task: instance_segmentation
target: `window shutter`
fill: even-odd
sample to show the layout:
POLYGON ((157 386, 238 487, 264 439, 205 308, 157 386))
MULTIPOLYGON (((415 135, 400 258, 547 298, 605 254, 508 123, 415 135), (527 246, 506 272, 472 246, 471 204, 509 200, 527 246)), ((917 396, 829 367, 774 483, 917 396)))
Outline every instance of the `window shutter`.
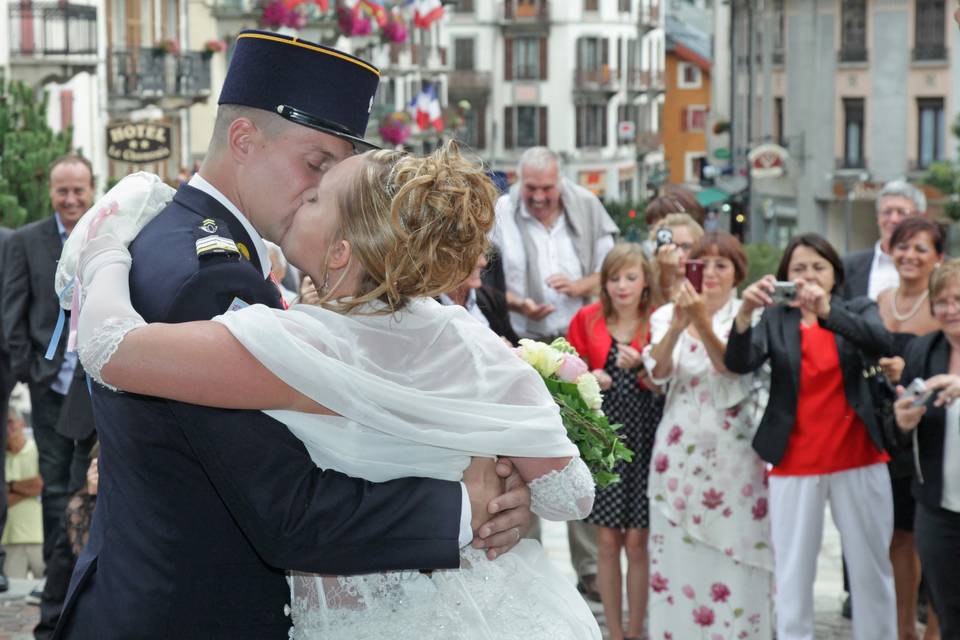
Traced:
POLYGON ((542 106, 538 107, 539 123, 539 146, 548 146, 547 127, 548 122, 547 111, 547 106, 542 106))
POLYGON ((73 125, 73 114, 74 94, 72 90, 66 89, 62 89, 60 95, 61 117, 61 129, 65 130, 73 125))
POLYGON ((504 38, 504 76, 505 80, 513 80, 513 38, 504 38))
POLYGON ((601 123, 602 128, 601 143, 601 147, 606 147, 608 143, 608 109, 606 104, 600 106, 600 110, 602 114, 601 123))
POLYGON ((681 116, 680 131, 688 131, 688 110, 685 106, 681 111, 681 116))
POLYGON ((604 66, 609 67, 609 38, 602 38, 599 42, 601 49, 601 65, 604 66))
POLYGON ((548 42, 547 38, 539 38, 539 56, 540 76, 540 80, 548 80, 548 42))
POLYGON ((583 147, 583 130, 584 110, 586 108, 582 105, 577 105, 575 111, 576 122, 575 135, 576 138, 575 145, 578 149, 583 147))
POLYGON ((504 134, 504 149, 514 149, 514 107, 509 106, 504 108, 504 124, 503 128, 504 134))
POLYGON ((618 77, 623 77, 623 69, 627 66, 623 64, 623 39, 618 37, 617 42, 616 69, 617 68, 618 77))
POLYGON ((476 143, 478 149, 486 149, 486 104, 478 104, 476 107, 477 120, 476 143))

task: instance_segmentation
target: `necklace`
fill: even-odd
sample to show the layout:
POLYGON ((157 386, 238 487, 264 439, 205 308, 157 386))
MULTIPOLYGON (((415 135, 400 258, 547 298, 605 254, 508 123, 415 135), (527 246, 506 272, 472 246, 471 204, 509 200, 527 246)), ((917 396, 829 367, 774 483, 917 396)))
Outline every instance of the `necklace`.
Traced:
POLYGON ((924 301, 926 300, 929 294, 929 290, 925 290, 921 296, 917 300, 913 307, 905 314, 898 313, 897 304, 897 298, 899 294, 899 287, 898 287, 891 298, 891 311, 895 319, 900 322, 904 322, 916 315, 924 301))

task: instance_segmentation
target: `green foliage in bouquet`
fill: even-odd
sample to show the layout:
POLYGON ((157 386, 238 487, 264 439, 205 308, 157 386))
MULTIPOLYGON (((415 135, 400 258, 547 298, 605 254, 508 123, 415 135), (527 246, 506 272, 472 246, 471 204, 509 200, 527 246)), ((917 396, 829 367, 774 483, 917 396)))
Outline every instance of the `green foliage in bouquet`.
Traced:
POLYGON ((625 446, 616 431, 623 426, 619 424, 612 425, 600 409, 602 397, 596 380, 579 357, 575 349, 564 338, 559 338, 549 345, 531 340, 521 340, 520 355, 538 371, 557 404, 569 438, 578 448, 582 459, 591 471, 597 488, 604 488, 619 481, 621 477, 613 471, 619 461, 632 462, 633 452, 625 446))

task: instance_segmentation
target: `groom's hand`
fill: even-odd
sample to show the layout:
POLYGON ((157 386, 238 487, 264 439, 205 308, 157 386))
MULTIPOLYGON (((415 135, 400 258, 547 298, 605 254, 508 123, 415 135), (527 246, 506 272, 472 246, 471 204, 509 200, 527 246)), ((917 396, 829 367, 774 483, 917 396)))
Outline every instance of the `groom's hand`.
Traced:
POLYGON ((532 520, 530 493, 529 489, 509 459, 501 458, 497 463, 496 472, 499 477, 506 479, 505 492, 491 500, 487 506, 488 512, 494 516, 481 526, 472 545, 479 549, 486 548, 488 558, 492 560, 514 547, 529 530, 532 520))
POLYGON ((504 481, 498 475, 496 470, 497 464, 495 460, 488 458, 474 457, 467 469, 463 471, 462 481, 466 487, 470 502, 472 514, 471 526, 475 535, 478 531, 491 517, 487 506, 494 500, 504 493, 504 481))

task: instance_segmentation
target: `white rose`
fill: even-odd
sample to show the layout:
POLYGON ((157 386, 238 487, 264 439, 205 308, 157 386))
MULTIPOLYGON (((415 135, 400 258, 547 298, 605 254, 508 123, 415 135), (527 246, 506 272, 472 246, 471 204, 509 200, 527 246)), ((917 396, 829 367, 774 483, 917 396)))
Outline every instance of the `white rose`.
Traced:
POLYGON ((555 373, 560 367, 562 363, 562 354, 544 343, 528 339, 520 339, 520 354, 522 359, 532 366, 545 378, 549 377, 555 373))
POLYGON ((602 405, 602 396, 600 387, 598 382, 592 373, 585 373, 578 377, 576 383, 581 397, 590 409, 595 410, 599 410, 602 405))

